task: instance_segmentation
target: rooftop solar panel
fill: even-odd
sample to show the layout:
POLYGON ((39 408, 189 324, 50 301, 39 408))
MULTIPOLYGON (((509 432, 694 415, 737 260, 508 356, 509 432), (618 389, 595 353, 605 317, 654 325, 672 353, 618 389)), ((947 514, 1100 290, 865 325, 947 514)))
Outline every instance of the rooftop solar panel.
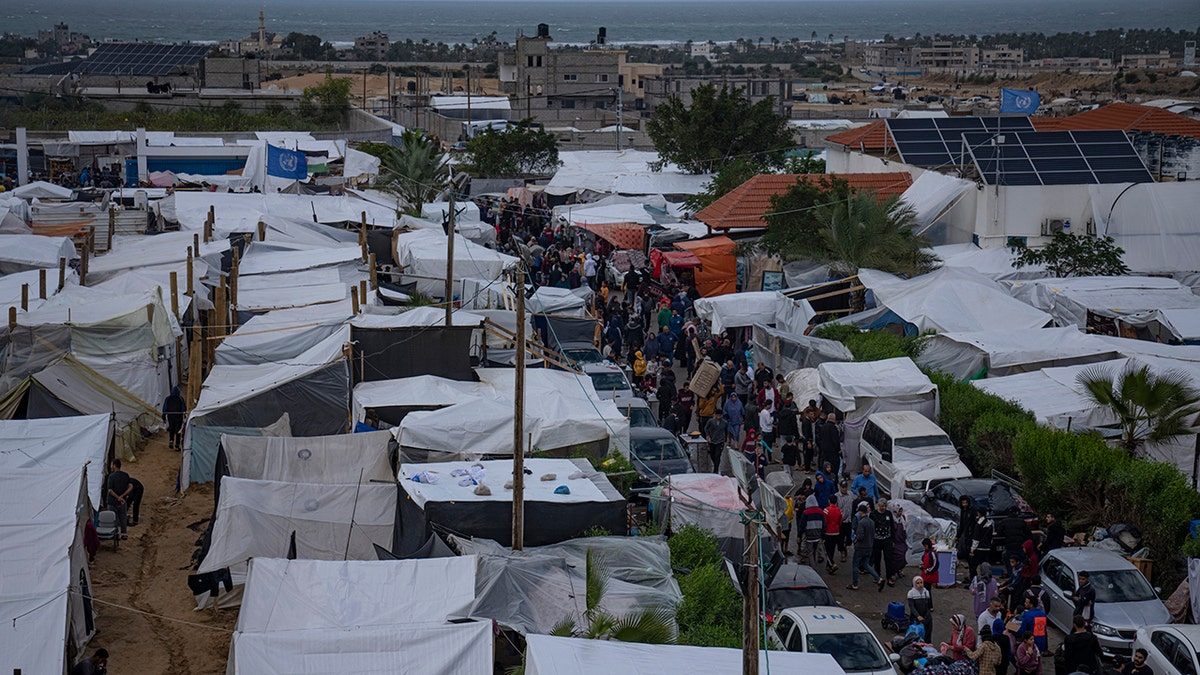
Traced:
POLYGON ((964 135, 972 159, 981 179, 988 185, 1040 185, 1102 184, 1132 182, 1154 182, 1150 174, 1123 131, 1048 132, 1013 131, 1000 134, 970 133, 964 135))
POLYGON ((207 54, 210 48, 203 45, 167 45, 132 43, 102 44, 96 51, 80 64, 78 71, 89 74, 126 75, 131 76, 160 76, 179 72, 179 69, 197 65, 207 54))
POLYGON ((924 118, 887 120, 887 124, 892 139, 904 162, 916 166, 940 168, 970 163, 970 155, 963 146, 963 134, 983 134, 989 141, 996 131, 1021 130, 1032 131, 1032 126, 1026 116, 994 118, 972 117, 924 118))

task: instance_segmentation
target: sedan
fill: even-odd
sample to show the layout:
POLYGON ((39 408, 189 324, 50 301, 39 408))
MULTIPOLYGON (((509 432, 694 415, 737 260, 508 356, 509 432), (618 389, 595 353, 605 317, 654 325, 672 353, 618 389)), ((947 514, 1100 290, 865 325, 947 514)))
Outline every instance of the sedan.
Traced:
POLYGON ((1075 605, 1074 600, 1079 572, 1087 571, 1096 594, 1095 610, 1092 627, 1106 657, 1131 655, 1137 630, 1144 626, 1171 622, 1170 614, 1142 573, 1123 557, 1112 552, 1092 547, 1070 547, 1053 550, 1042 560, 1040 572, 1043 588, 1050 597, 1048 611, 1049 620, 1065 632, 1071 632, 1075 605))
POLYGON ((1134 649, 1141 648, 1146 650, 1148 655, 1146 663, 1156 675, 1197 675, 1200 671, 1200 660, 1197 655, 1200 650, 1200 626, 1175 624, 1147 626, 1138 628, 1134 642, 1134 649))
POLYGON ((920 506, 933 516, 957 522, 961 511, 960 502, 962 497, 967 496, 971 501, 973 508, 984 511, 989 517, 994 518, 1005 515, 1015 508, 1035 530, 1037 526, 1036 515, 1022 497, 1008 485, 996 479, 975 478, 948 481, 940 484, 924 494, 920 506))
POLYGON ((643 487, 659 484, 665 477, 676 474, 693 472, 692 465, 678 438, 667 430, 657 427, 630 427, 630 458, 638 474, 637 484, 643 487))

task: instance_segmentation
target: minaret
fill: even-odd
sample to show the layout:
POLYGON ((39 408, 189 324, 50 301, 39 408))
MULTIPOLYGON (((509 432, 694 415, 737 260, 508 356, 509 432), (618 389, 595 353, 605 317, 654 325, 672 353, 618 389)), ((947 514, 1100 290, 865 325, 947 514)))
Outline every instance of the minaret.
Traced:
POLYGON ((260 9, 260 19, 258 33, 258 46, 260 53, 266 50, 266 41, 265 20, 264 11, 260 9))

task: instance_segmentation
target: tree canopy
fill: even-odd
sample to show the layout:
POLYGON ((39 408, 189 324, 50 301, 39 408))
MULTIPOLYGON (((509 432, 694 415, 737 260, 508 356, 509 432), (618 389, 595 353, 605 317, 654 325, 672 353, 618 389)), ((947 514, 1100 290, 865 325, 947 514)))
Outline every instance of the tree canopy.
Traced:
POLYGON ((780 163, 788 150, 796 145, 786 120, 775 114, 773 99, 769 97, 752 104, 742 90, 723 87, 718 91, 713 85, 706 84, 692 89, 692 106, 685 106, 679 98, 673 98, 659 106, 647 126, 648 133, 663 161, 675 163, 690 174, 710 173, 735 158, 751 157, 763 162, 780 163))
POLYGON ((551 174, 559 165, 557 138, 551 133, 533 126, 531 120, 527 119, 503 130, 486 129, 467 142, 467 157, 462 168, 472 176, 481 178, 514 177, 551 174))
POLYGON ((1147 365, 1139 368, 1129 367, 1117 374, 1102 365, 1087 367, 1077 375, 1076 381, 1084 390, 1085 396, 1099 405, 1110 409, 1117 418, 1121 431, 1120 445, 1133 456, 1145 444, 1163 443, 1193 431, 1200 409, 1200 393, 1186 374, 1176 371, 1153 373, 1147 365))
POLYGON ((420 216, 424 204, 434 200, 449 184, 449 168, 438 142, 420 130, 408 129, 402 134, 399 147, 384 146, 371 148, 381 150, 381 174, 378 180, 378 187, 401 197, 410 205, 410 213, 420 216))
POLYGON ((327 73, 325 79, 322 83, 304 89, 301 104, 301 112, 313 116, 322 124, 328 125, 335 124, 341 121, 343 116, 350 108, 350 93, 352 82, 349 78, 334 78, 332 73, 327 73))
POLYGON ((817 213, 819 208, 828 204, 848 199, 852 192, 847 181, 828 175, 816 180, 800 180, 783 193, 771 197, 771 208, 766 217, 768 228, 761 241, 763 248, 788 260, 808 258, 808 250, 812 245, 821 226, 817 213))
POLYGON ((1050 243, 1039 249, 1029 248, 1022 243, 1015 243, 1009 248, 1015 253, 1014 266, 1018 268, 1028 265, 1043 265, 1055 276, 1060 278, 1076 276, 1116 276, 1128 274, 1130 270, 1123 261, 1124 250, 1116 244, 1112 237, 1105 236, 1075 235, 1059 231, 1054 234, 1050 243))
POLYGON ((692 212, 699 211, 732 191, 756 175, 776 173, 817 174, 825 174, 825 161, 811 156, 790 157, 780 165, 773 165, 748 158, 738 158, 721 165, 713 175, 712 179, 704 185, 703 191, 685 199, 684 204, 692 212))

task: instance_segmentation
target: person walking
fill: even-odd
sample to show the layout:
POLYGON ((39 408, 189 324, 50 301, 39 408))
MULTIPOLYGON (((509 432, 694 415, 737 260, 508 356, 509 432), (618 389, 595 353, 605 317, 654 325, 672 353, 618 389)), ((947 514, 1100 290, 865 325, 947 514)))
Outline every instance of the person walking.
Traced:
POLYGON ((836 489, 832 480, 823 472, 819 471, 814 474, 814 493, 818 500, 818 504, 823 508, 828 506, 835 493, 836 489))
POLYGON ((977 617, 987 610, 990 599, 996 597, 998 590, 998 585, 993 577, 991 563, 983 563, 976 567, 977 573, 970 583, 969 590, 973 598, 973 606, 974 612, 977 617))
POLYGON ((862 471, 860 475, 856 476, 850 486, 851 492, 858 495, 860 488, 865 489, 868 496, 872 502, 878 501, 878 493, 877 480, 870 465, 864 462, 862 466, 862 471))
POLYGON ((974 649, 966 652, 967 657, 977 662, 979 675, 1004 675, 1002 668, 1004 660, 1003 653, 999 645, 993 638, 991 627, 986 626, 978 632, 978 646, 974 649))
POLYGON ((912 586, 907 593, 907 605, 909 613, 909 618, 912 622, 921 624, 925 633, 925 642, 932 642, 933 620, 932 622, 933 606, 932 596, 921 574, 913 577, 912 586))
POLYGON ((1100 645, 1097 638, 1088 628, 1087 622, 1082 616, 1076 615, 1072 619, 1073 628, 1071 633, 1064 638, 1064 660, 1066 673, 1081 672, 1081 667, 1085 666, 1091 669, 1096 675, 1100 675, 1098 668, 1102 654, 1100 645))
POLYGON ((834 498, 842 517, 842 522, 837 546, 840 553, 840 562, 846 562, 848 547, 851 543, 852 533, 852 527, 851 520, 855 511, 854 507, 855 497, 850 491, 848 481, 844 479, 839 482, 838 491, 834 498))
POLYGON ((800 556, 802 562, 814 564, 824 562, 820 551, 825 528, 825 515, 815 494, 810 494, 805 501, 805 508, 803 512, 803 529, 802 533, 803 545, 800 556))
POLYGON ((841 462, 842 441, 841 432, 834 413, 829 413, 824 422, 818 424, 815 431, 817 452, 819 464, 823 465, 828 461, 836 471, 841 462))
POLYGON ((925 585, 926 591, 931 594, 932 588, 938 583, 939 569, 940 565, 937 553, 933 547, 933 540, 927 537, 922 540, 923 551, 921 556, 920 569, 920 573, 925 585))
POLYGON ((723 410, 728 432, 727 441, 736 447, 741 438, 741 429, 743 422, 744 408, 740 399, 739 395, 735 393, 731 395, 724 405, 723 410))
POLYGON ((698 430, 703 434, 708 423, 714 415, 718 408, 722 390, 721 384, 716 383, 705 396, 699 397, 696 406, 696 411, 698 422, 698 430))
POLYGON ((799 413, 800 423, 800 433, 803 438, 804 468, 805 472, 811 472, 813 467, 815 446, 815 430, 820 413, 815 400, 810 399, 807 406, 799 413))
POLYGON ((794 442, 799 434, 798 411, 794 400, 791 393, 784 395, 783 402, 778 408, 777 413, 777 434, 786 442, 790 440, 794 442))
POLYGON ((733 385, 735 394, 744 401, 748 400, 749 395, 754 383, 753 377, 748 373, 746 369, 740 369, 735 372, 733 379, 733 385))
POLYGON ((708 444, 708 450, 712 468, 711 473, 718 473, 720 469, 722 456, 728 437, 728 425, 721 410, 716 410, 714 415, 704 426, 703 432, 708 444))
POLYGON ((162 413, 168 427, 169 448, 175 450, 182 450, 182 437, 186 416, 186 402, 182 396, 178 386, 174 386, 163 404, 162 413))
POLYGON ((840 566, 835 562, 835 553, 841 540, 842 514, 836 499, 831 499, 829 503, 823 510, 825 527, 823 539, 825 555, 826 569, 827 573, 834 574, 840 566))
POLYGON ((775 439, 773 404, 771 400, 766 400, 762 405, 758 414, 759 430, 763 444, 765 448, 767 463, 771 462, 772 447, 775 439))
POLYGON ((870 516, 875 525, 875 537, 872 555, 872 563, 887 580, 888 586, 894 586, 895 580, 892 568, 891 557, 893 532, 895 524, 893 515, 887 507, 887 501, 882 499, 876 503, 874 512, 870 516))
POLYGON ((972 568, 970 562, 970 555, 975 519, 975 511, 969 496, 964 495, 960 499, 960 512, 957 523, 955 543, 958 561, 967 571, 967 579, 971 578, 972 568))
POLYGON ((122 539, 127 539, 128 516, 127 509, 127 502, 131 494, 133 487, 131 480, 127 473, 121 470, 121 460, 117 458, 112 460, 110 471, 107 481, 107 497, 108 507, 114 511, 116 515, 122 539))
POLYGON ((884 588, 885 581, 871 564, 871 557, 875 537, 874 522, 869 516, 869 507, 865 504, 859 504, 857 509, 858 519, 854 529, 854 553, 852 563, 852 577, 851 584, 846 587, 850 590, 859 590, 859 574, 863 571, 867 572, 876 582, 879 592, 884 588))

